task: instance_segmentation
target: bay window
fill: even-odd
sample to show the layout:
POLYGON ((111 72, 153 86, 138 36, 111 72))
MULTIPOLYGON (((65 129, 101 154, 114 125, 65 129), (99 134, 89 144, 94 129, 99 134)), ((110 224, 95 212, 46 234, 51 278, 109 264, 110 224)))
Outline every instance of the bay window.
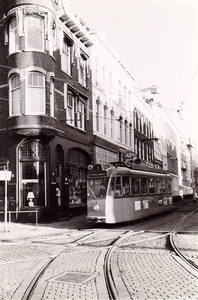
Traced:
POLYGON ((19 37, 17 25, 17 21, 16 17, 14 18, 12 18, 9 25, 9 53, 11 53, 19 51, 19 37))
POLYGON ((43 74, 36 72, 29 72, 27 76, 27 87, 26 92, 27 90, 26 97, 26 113, 35 114, 45 114, 45 77, 43 74))
POLYGON ((18 75, 13 75, 10 79, 10 115, 20 114, 20 76, 18 75))
POLYGON ((36 14, 27 14, 26 17, 26 48, 27 50, 31 50, 44 51, 44 17, 36 14))

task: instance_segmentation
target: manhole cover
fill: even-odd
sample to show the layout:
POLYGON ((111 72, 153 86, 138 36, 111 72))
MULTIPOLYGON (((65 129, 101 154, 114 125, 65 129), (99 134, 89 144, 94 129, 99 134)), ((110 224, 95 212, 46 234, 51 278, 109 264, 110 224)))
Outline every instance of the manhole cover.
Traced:
POLYGON ((48 281, 53 282, 63 283, 76 284, 82 284, 92 279, 98 275, 94 274, 87 273, 75 272, 66 272, 61 274, 60 274, 48 280, 48 281))

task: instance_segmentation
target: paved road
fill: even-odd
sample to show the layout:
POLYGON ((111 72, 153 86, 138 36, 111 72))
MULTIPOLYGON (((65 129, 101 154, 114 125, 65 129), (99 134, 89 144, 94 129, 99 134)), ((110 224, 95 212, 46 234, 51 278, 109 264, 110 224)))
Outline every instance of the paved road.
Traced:
MULTIPOLYGON (((11 232, 7 233, 0 232, 0 300, 20 300, 28 285, 37 273, 40 268, 49 262, 51 258, 56 257, 43 274, 32 296, 32 300, 61 299, 94 299, 105 300, 109 298, 105 283, 103 272, 104 258, 112 239, 116 238, 120 233, 130 229, 137 230, 151 225, 158 229, 161 235, 161 224, 166 224, 165 228, 167 229, 166 215, 132 224, 105 228, 76 230, 81 223, 86 228, 84 215, 73 219, 69 224, 65 223, 43 226, 36 230, 33 226, 17 224, 13 225, 11 232)), ((118 247, 114 250, 111 262, 113 266, 113 274, 118 295, 122 300, 135 299, 198 299, 198 277, 182 264, 167 246, 165 237, 154 241, 122 248, 118 247)), ((193 244, 190 255, 198 256, 196 244, 198 241, 185 233, 182 247, 189 252, 189 245, 193 244)), ((193 230, 198 232, 198 226, 194 225, 193 230)), ((182 209, 174 214, 183 214, 182 209)), ((173 214, 168 219, 172 220, 173 214)))

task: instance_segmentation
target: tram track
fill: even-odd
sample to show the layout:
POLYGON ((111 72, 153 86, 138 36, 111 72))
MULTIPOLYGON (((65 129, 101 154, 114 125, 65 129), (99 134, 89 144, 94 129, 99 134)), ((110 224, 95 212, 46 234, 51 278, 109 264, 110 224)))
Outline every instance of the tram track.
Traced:
MULTIPOLYGON (((112 257, 117 253, 126 253, 126 251, 133 253, 145 252, 146 253, 157 253, 165 250, 164 254, 169 252, 173 258, 179 257, 176 261, 181 264, 181 261, 188 265, 188 269, 192 269, 193 276, 198 276, 198 265, 191 260, 187 259, 177 245, 175 241, 177 234, 180 234, 182 225, 189 216, 192 216, 193 212, 191 213, 176 220, 171 220, 170 223, 172 230, 165 232, 158 232, 154 230, 143 230, 135 231, 123 229, 115 230, 101 229, 103 230, 89 230, 89 232, 84 235, 77 238, 65 245, 65 249, 63 249, 58 253, 50 258, 42 261, 37 268, 38 269, 21 298, 21 300, 26 300, 33 299, 32 296, 40 279, 54 261, 59 257, 66 254, 65 250, 66 248, 77 247, 73 249, 81 251, 96 251, 102 249, 102 251, 107 253, 104 256, 103 274, 109 298, 114 300, 121 299, 118 290, 116 286, 117 278, 115 278, 116 274, 114 268, 115 267, 112 263, 112 257), (168 247, 167 241, 168 237, 170 242, 168 247), (170 251, 174 254, 171 254, 170 251)), ((50 243, 49 242, 46 238, 46 243, 50 243)), ((41 243, 45 243, 44 239, 41 243)), ((62 246, 63 243, 59 242, 62 246)), ((61 240, 61 237, 58 238, 61 240)))

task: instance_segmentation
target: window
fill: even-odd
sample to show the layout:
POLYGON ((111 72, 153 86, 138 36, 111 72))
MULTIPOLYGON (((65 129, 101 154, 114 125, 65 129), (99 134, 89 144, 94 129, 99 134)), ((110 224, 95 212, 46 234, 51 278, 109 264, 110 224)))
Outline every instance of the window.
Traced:
POLYGON ((114 122, 114 112, 115 111, 111 110, 111 138, 115 137, 113 136, 114 122))
POLYGON ((100 132, 99 131, 99 127, 100 123, 99 119, 100 115, 100 103, 97 99, 96 101, 96 131, 100 132))
POLYGON ((140 179, 141 185, 141 194, 147 194, 148 192, 148 179, 146 178, 142 178, 140 179))
POLYGON ((103 67, 102 80, 103 81, 102 84, 103 91, 105 92, 105 88, 106 78, 106 69, 104 65, 103 67))
POLYGON ((118 93, 119 99, 118 103, 121 105, 122 105, 122 83, 123 82, 119 81, 119 89, 118 93))
POLYGON ((162 189, 161 180, 157 179, 159 180, 156 180, 156 184, 157 194, 161 194, 162 193, 162 189))
POLYGON ((97 58, 95 58, 95 83, 98 87, 99 83, 98 72, 98 69, 99 63, 97 58))
POLYGON ((129 127, 129 146, 132 147, 132 125, 130 122, 129 127))
POLYGON ((26 15, 26 47, 29 51, 30 50, 44 51, 44 18, 45 17, 34 14, 30 14, 32 15, 26 15))
POLYGON ((67 117, 66 115, 67 119, 67 124, 72 125, 70 126, 75 126, 75 112, 74 99, 75 99, 73 95, 69 93, 67 95, 67 117))
POLYGON ((152 194, 156 193, 155 180, 156 179, 149 179, 149 184, 148 185, 149 189, 149 193, 152 194))
POLYGON ((83 85, 84 86, 86 86, 87 82, 87 57, 82 53, 81 52, 79 59, 80 66, 79 67, 79 83, 83 85))
POLYGON ((78 128, 84 130, 85 128, 85 107, 84 103, 80 100, 79 99, 78 108, 78 128))
POLYGON ((81 98, 80 99, 76 96, 70 91, 68 91, 67 96, 66 116, 66 123, 71 126, 75 127, 82 130, 85 130, 85 120, 86 112, 85 99, 81 98))
POLYGON ((19 51, 19 37, 17 25, 17 21, 16 18, 12 18, 10 23, 9 26, 9 53, 11 53, 19 51))
POLYGON ((122 178, 123 182, 123 194, 127 196, 127 195, 131 195, 131 181, 129 177, 124 177, 122 178))
POLYGON ((115 180, 115 197, 118 197, 122 195, 122 180, 121 176, 117 176, 115 180))
POLYGON ((68 44, 70 43, 66 43, 68 42, 64 40, 63 42, 63 46, 61 60, 61 67, 63 71, 69 75, 71 75, 71 45, 68 44))
POLYGON ((107 108, 108 107, 104 106, 104 135, 107 135, 107 108))
POLYGON ((133 195, 141 194, 140 193, 140 187, 139 178, 132 178, 132 191, 133 195))
POLYGON ((27 85, 26 104, 26 113, 37 114, 45 114, 45 77, 42 73, 32 72, 27 75, 27 85))
POLYGON ((120 141, 121 144, 123 141, 123 120, 121 116, 120 115, 119 122, 119 128, 120 126, 119 130, 119 134, 120 136, 119 135, 120 141))
POLYGON ((47 158, 47 149, 46 145, 40 142, 41 141, 32 140, 22 144, 19 149, 20 165, 20 171, 21 197, 23 202, 23 206, 47 206, 47 176, 46 172, 47 158))
POLYGON ((124 123, 125 126, 125 130, 124 128, 125 132, 125 145, 128 145, 128 123, 125 119, 125 125, 124 123))
POLYGON ((20 114, 20 77, 19 75, 15 75, 11 77, 10 82, 10 115, 20 114))

